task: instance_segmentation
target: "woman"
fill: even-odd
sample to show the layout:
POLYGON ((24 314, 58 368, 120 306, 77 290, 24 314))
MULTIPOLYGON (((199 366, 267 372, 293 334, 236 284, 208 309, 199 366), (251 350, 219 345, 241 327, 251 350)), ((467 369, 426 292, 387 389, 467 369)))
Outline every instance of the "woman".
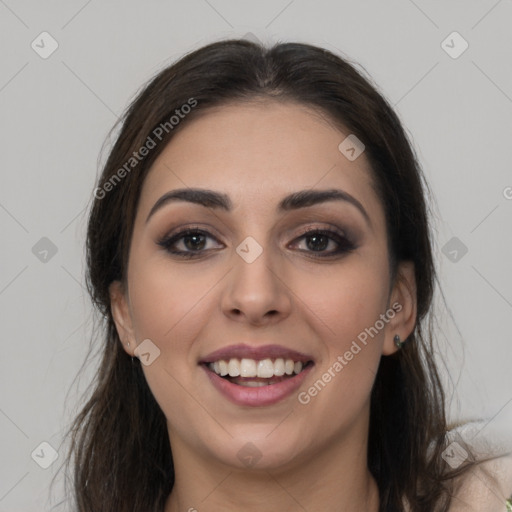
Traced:
POLYGON ((74 493, 79 511, 331 511, 453 511, 470 497, 476 481, 492 491, 492 497, 475 497, 463 510, 505 509, 505 496, 512 484, 491 474, 484 479, 469 446, 454 445, 447 433, 443 394, 433 358, 430 311, 435 277, 422 173, 398 118, 374 87, 345 61, 323 49, 301 44, 279 44, 268 50, 244 39, 214 43, 189 54, 157 75, 129 107, 94 194, 87 239, 88 284, 93 301, 105 318, 105 340, 101 365, 90 399, 73 425, 74 493))

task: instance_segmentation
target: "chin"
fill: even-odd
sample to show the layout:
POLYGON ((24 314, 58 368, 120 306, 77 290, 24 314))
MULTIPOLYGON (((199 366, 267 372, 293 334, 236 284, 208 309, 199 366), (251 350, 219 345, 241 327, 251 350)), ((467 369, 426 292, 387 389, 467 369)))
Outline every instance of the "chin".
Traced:
MULTIPOLYGON (((266 428, 258 432, 253 428, 254 435, 242 434, 229 439, 228 444, 218 445, 212 454, 218 461, 228 466, 245 470, 250 469, 267 471, 283 469, 290 466, 301 457, 303 444, 286 432, 280 434, 274 433, 269 436, 270 429, 266 428)), ((211 450, 211 440, 208 448, 211 450)))

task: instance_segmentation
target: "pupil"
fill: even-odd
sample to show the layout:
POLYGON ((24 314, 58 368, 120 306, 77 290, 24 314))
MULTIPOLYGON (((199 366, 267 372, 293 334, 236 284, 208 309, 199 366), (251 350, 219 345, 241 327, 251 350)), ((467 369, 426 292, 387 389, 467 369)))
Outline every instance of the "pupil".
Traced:
POLYGON ((328 243, 328 238, 324 235, 313 235, 309 237, 308 238, 308 244, 307 244, 309 248, 315 251, 323 250, 327 247, 328 243), (320 239, 323 243, 318 244, 318 242, 315 247, 315 240, 317 243, 320 239), (313 241, 313 244, 310 244, 309 241, 313 241))
POLYGON ((204 236, 200 234, 195 234, 197 235, 188 235, 185 239, 185 245, 186 245, 188 249, 199 249, 203 248, 204 244, 204 236), (187 244, 187 241, 191 241, 193 240, 192 244, 187 244))

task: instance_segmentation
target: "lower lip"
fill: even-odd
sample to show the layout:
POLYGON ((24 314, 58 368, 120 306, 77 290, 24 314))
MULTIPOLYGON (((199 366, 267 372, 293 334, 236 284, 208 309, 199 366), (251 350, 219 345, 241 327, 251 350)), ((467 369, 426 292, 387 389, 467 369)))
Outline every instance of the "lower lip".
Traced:
POLYGON ((281 401, 293 394, 300 386, 314 365, 309 365, 300 373, 292 377, 281 382, 260 387, 247 387, 233 383, 221 377, 203 365, 203 368, 216 389, 229 400, 237 405, 252 406, 254 407, 272 405, 281 401))

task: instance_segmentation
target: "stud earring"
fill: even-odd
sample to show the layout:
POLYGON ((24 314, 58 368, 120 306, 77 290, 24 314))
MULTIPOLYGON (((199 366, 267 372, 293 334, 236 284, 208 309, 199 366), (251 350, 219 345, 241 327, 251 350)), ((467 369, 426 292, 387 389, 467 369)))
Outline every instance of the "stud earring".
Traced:
POLYGON ((394 336, 394 342, 397 348, 400 349, 401 349, 404 342, 402 342, 400 337, 398 334, 394 336))
POLYGON ((129 347, 130 345, 129 341, 128 343, 127 341, 126 346, 129 347))

